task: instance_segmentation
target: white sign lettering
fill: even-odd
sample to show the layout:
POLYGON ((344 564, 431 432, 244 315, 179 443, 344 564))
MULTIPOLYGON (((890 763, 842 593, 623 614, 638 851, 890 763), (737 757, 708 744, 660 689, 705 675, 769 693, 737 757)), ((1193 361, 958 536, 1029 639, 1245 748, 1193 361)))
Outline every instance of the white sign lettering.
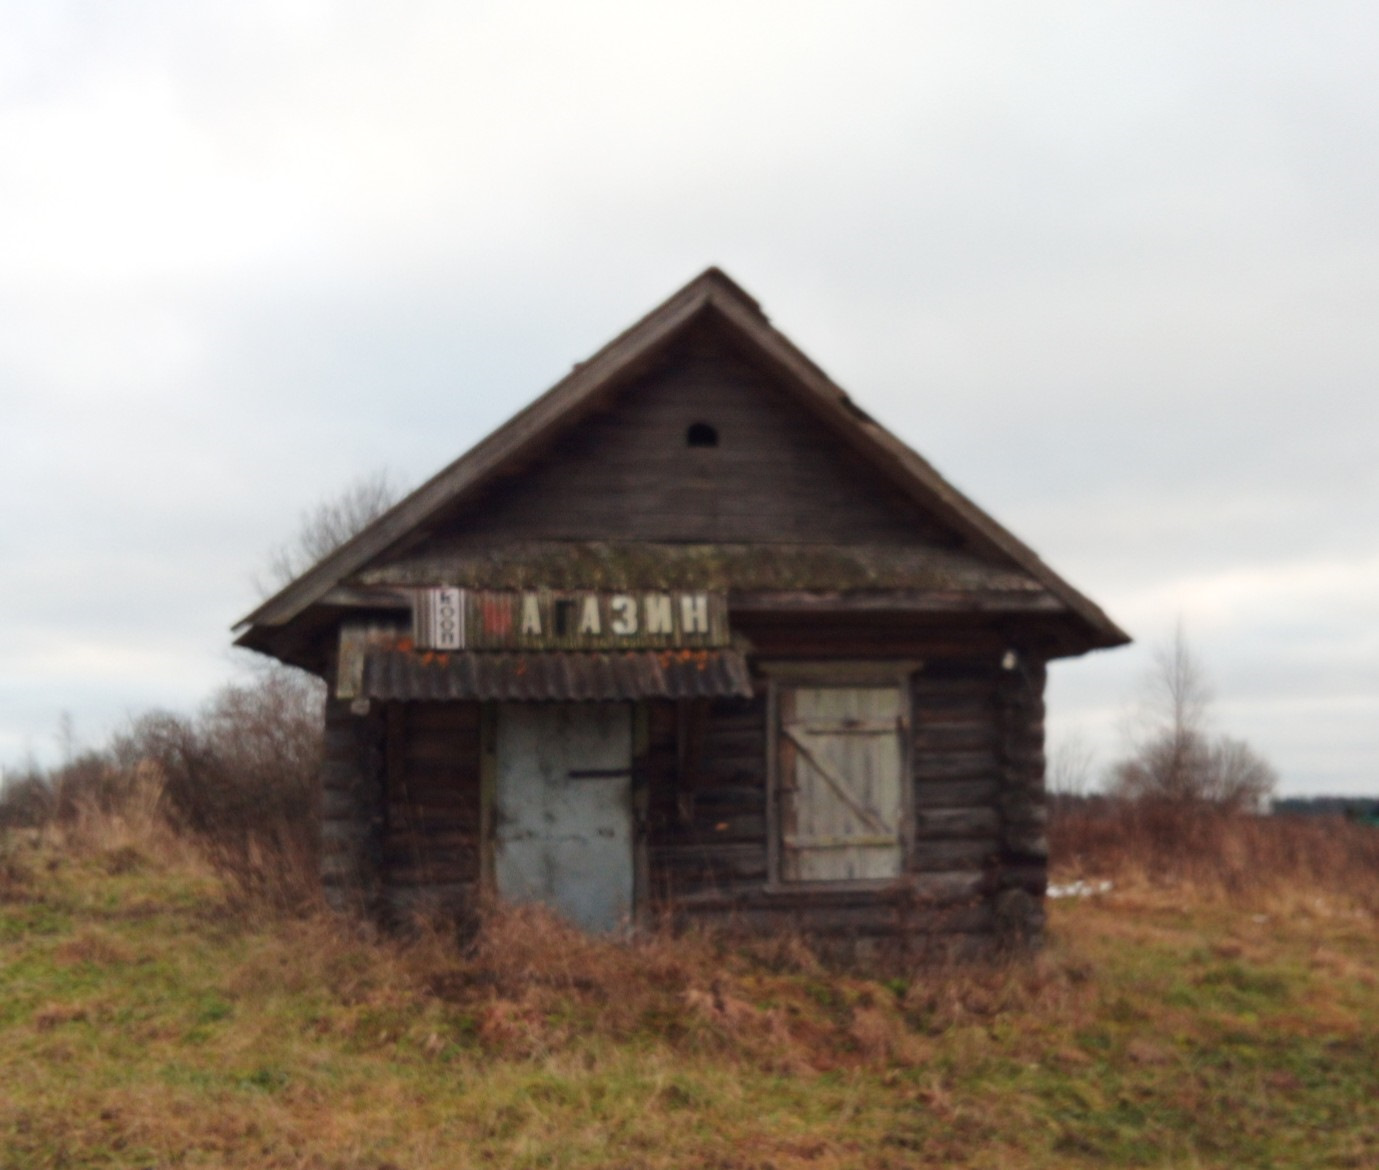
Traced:
POLYGON ((682 631, 686 634, 696 633, 705 634, 709 633, 708 599, 706 594, 689 594, 681 597, 682 631))
POLYGON ((425 650, 486 650, 519 649, 585 650, 629 648, 706 648, 730 645, 726 598, 722 593, 654 591, 613 593, 588 590, 465 590, 450 586, 416 590, 413 629, 416 647, 425 650))
POLYGON ((636 602, 634 598, 626 595, 615 595, 610 602, 610 609, 613 615, 610 627, 612 633, 621 637, 636 635, 638 627, 636 602))

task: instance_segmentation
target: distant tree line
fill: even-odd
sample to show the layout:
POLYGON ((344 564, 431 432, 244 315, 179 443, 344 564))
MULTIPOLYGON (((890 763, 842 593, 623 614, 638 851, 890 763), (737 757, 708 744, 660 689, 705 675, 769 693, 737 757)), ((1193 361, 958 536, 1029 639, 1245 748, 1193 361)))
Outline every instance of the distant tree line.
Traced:
POLYGON ((1334 796, 1277 798, 1273 803, 1273 811, 1280 815, 1305 816, 1341 816, 1351 820, 1379 825, 1379 798, 1365 798, 1334 796))

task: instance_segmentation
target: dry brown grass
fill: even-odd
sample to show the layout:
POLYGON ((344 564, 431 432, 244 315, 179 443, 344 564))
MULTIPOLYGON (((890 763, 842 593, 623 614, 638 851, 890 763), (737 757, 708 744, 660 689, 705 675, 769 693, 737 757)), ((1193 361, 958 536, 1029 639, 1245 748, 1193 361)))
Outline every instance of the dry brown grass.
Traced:
MULTIPOLYGON (((6 1166, 167 1165, 281 1168, 599 1167, 888 1170, 915 1165, 1007 1167, 1373 1165, 1379 1152, 1373 1082, 1375 924, 1333 890, 1346 870, 1326 871, 1327 888, 1298 887, 1305 915, 1242 907, 1314 870, 1313 844, 1287 845, 1303 861, 1263 886, 1224 885, 1211 865, 1137 861, 1135 839, 1096 827, 1093 843, 1123 842, 1118 849, 1084 855, 1117 885, 1107 897, 1050 903, 1050 942, 1043 954, 991 965, 916 969, 884 978, 828 969, 797 936, 748 943, 706 934, 589 938, 538 908, 488 909, 478 930, 462 937, 444 921, 419 922, 407 936, 379 936, 351 920, 244 901, 198 859, 188 871, 155 821, 141 837, 127 820, 104 825, 91 816, 67 836, 16 840, 12 897, 0 897, 0 1162, 6 1166)), ((1227 874, 1249 867, 1256 838, 1241 835, 1221 854, 1227 874)), ((1285 822, 1310 842, 1317 826, 1285 822)))
POLYGON ((1120 888, 1191 889, 1197 896, 1223 898, 1241 904, 1279 906, 1300 899, 1315 903, 1318 898, 1355 906, 1371 914, 1379 912, 1379 829, 1334 817, 1309 818, 1253 815, 1223 811, 1208 804, 1147 801, 1109 803, 1057 809, 1049 825, 1053 880, 1089 878, 1113 879, 1120 888))

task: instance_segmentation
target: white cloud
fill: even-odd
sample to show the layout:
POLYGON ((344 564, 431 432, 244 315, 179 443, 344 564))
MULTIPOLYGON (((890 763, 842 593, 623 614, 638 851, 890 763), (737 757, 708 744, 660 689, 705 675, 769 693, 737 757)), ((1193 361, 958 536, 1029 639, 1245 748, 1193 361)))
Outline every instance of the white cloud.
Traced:
MULTIPOLYGON (((1379 155, 1355 148, 1379 132, 1379 94, 1370 59, 1379 13, 1357 6, 1160 5, 1151 10, 1081 3, 708 3, 680 9, 616 2, 344 6, 309 0, 214 0, 183 7, 0 1, 0 406, 6 421, 0 492, 18 502, 0 533, 0 645, 56 638, 36 660, 0 651, 0 687, 25 697, 0 713, 0 759, 19 742, 50 739, 49 710, 98 726, 133 703, 210 686, 230 622, 254 599, 247 578, 307 505, 382 464, 413 482, 431 473, 709 261, 723 263, 803 347, 875 412, 1132 630, 1152 637, 1182 613, 1221 684, 1222 712, 1255 728, 1308 784, 1373 774, 1379 747, 1365 738, 1374 638, 1379 475, 1375 465, 1379 228, 1371 212, 1379 155), (96 590, 88 621, 75 600, 96 590)), ((1108 738, 1144 649, 1137 648, 1055 668, 1052 726, 1083 721, 1108 738)))

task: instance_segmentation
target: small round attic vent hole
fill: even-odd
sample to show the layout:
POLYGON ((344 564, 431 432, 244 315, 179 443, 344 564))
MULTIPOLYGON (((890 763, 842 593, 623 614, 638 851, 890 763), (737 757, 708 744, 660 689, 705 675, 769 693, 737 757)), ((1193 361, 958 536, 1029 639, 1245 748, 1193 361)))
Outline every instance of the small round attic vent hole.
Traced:
POLYGON ((689 447, 716 447, 718 443, 718 432, 712 425, 702 422, 696 422, 689 426, 686 433, 686 442, 689 447))

